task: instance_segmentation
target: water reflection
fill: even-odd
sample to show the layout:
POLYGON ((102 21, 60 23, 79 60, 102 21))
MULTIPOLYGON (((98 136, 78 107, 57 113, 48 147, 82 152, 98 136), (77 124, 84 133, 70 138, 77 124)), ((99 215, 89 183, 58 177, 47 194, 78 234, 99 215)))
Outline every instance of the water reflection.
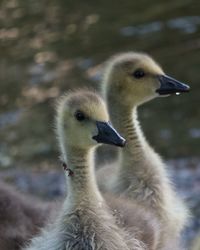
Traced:
POLYGON ((184 17, 172 19, 167 22, 167 26, 172 29, 176 29, 186 33, 194 33, 198 31, 200 24, 200 16, 186 16, 188 17, 184 17))
POLYGON ((12 125, 16 125, 20 120, 23 110, 21 109, 17 110, 16 110, 3 113, 0 116, 0 129, 2 129, 8 126, 12 125))
POLYGON ((158 21, 157 21, 155 22, 154 22, 142 25, 136 26, 137 27, 131 26, 125 27, 120 30, 120 33, 124 36, 142 36, 147 34, 161 31, 162 27, 163 29, 163 23, 158 21))
POLYGON ((149 23, 136 26, 130 26, 124 27, 120 29, 120 33, 124 36, 142 36, 153 33, 158 32, 159 32, 164 29, 167 28, 178 30, 185 33, 189 33, 189 34, 197 32, 199 28, 200 24, 200 16, 186 16, 184 17, 178 18, 174 18, 163 22, 159 21, 156 21, 149 23))
MULTIPOLYGON (((167 73, 183 81, 190 83, 192 91, 187 95, 175 96, 156 100, 140 108, 140 118, 148 138, 159 151, 167 157, 188 156, 199 155, 199 142, 197 142, 200 110, 193 108, 199 100, 199 70, 200 64, 199 53, 200 17, 198 11, 200 4, 193 0, 167 2, 154 0, 154 5, 146 0, 136 3, 128 0, 123 8, 120 3, 115 3, 115 8, 108 9, 112 2, 102 0, 101 5, 92 3, 88 5, 80 2, 79 8, 73 2, 60 0, 56 2, 50 1, 47 6, 43 1, 30 1, 26 3, 18 0, 10 0, 1 2, 0 19, 3 25, 0 31, 0 47, 1 51, 0 66, 0 99, 1 123, 0 134, 2 141, 6 141, 7 134, 14 129, 18 137, 6 143, 8 148, 12 146, 11 156, 20 159, 20 164, 23 164, 23 158, 17 149, 21 147, 25 150, 28 142, 23 133, 30 137, 30 141, 34 140, 35 148, 40 142, 41 138, 46 139, 47 144, 51 143, 55 144, 54 134, 50 127, 53 122, 53 99, 68 89, 83 86, 91 86, 97 89, 101 87, 99 81, 101 77, 102 63, 112 54, 120 51, 135 50, 147 51, 159 61, 167 73), (26 110, 25 115, 21 115, 17 110, 26 110), (171 151, 168 145, 177 149, 171 151), (42 104, 43 116, 40 114, 42 104), (167 131, 171 131, 170 137, 167 131)), ((52 146, 52 153, 57 154, 56 147, 52 146)))
POLYGON ((193 128, 189 130, 189 133, 192 138, 196 138, 196 139, 200 138, 200 128, 193 128))

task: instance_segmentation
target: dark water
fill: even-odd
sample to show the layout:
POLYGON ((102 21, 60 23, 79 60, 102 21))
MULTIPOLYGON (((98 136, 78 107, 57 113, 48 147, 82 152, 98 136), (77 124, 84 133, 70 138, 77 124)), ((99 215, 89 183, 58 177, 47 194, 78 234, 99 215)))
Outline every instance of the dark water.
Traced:
POLYGON ((163 67, 166 73, 191 85, 191 93, 182 95, 156 99, 140 108, 140 116, 145 133, 153 146, 166 158, 189 158, 200 157, 200 73, 200 2, 193 0, 163 0, 117 1, 103 0, 99 1, 43 0, 0 0, 0 11, 0 164, 1 168, 16 167, 35 167, 39 169, 49 169, 58 166, 57 160, 58 154, 53 128, 55 98, 70 88, 74 88, 78 86, 92 86, 99 89, 100 66, 109 56, 121 51, 145 51, 155 58, 163 67))
POLYGON ((200 123, 199 95, 200 85, 199 81, 200 55, 200 2, 195 0, 185 1, 180 0, 172 1, 116 1, 72 1, 61 0, 55 1, 34 1, 7 0, 1 1, 0 22, 0 134, 1 138, 0 147, 1 165, 23 164, 24 162, 33 163, 54 159, 57 152, 52 126, 54 111, 53 106, 54 98, 69 88, 86 85, 99 87, 97 70, 99 65, 111 55, 117 52, 133 50, 148 52, 161 64, 167 73, 190 84, 192 91, 188 94, 155 100, 141 108, 140 117, 148 138, 165 157, 179 157, 198 156, 200 144, 200 123))

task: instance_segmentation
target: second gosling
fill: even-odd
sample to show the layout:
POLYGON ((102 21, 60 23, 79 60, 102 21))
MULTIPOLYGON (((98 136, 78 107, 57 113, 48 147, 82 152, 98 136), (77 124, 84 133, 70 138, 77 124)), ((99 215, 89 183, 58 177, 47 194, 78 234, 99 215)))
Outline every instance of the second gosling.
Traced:
POLYGON ((109 118, 104 104, 101 98, 92 92, 86 91, 71 92, 60 99, 57 110, 56 129, 57 135, 62 157, 66 164, 66 174, 68 195, 58 216, 55 222, 43 231, 39 237, 34 238, 26 250, 86 250, 141 250, 146 248, 140 242, 121 229, 116 226, 112 213, 105 203, 97 187, 95 177, 93 165, 93 151, 95 147, 101 143, 105 143, 123 146, 125 141, 112 127, 108 122, 109 118))
POLYGON ((163 237, 161 241, 165 242, 166 238, 169 238, 171 242, 173 238, 177 239, 187 220, 187 209, 176 193, 168 177, 166 167, 161 158, 148 143, 139 124, 137 116, 137 107, 159 96, 166 96, 178 92, 189 92, 189 86, 178 81, 166 75, 160 66, 148 55, 141 53, 129 52, 131 53, 123 53, 113 57, 107 63, 102 85, 104 96, 106 100, 111 120, 116 128, 127 140, 126 147, 119 150, 119 160, 112 165, 101 168, 97 173, 98 182, 99 186, 102 191, 108 191, 118 196, 122 196, 130 199, 155 212, 161 222, 161 226, 163 237))

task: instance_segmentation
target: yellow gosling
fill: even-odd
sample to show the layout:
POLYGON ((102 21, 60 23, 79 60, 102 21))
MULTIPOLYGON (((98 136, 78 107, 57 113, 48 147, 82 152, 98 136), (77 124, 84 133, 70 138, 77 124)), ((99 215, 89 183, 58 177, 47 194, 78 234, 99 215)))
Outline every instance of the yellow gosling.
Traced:
POLYGON ((110 59, 106 66, 103 81, 103 92, 112 122, 115 127, 127 141, 125 147, 119 150, 119 157, 118 161, 108 166, 101 168, 97 173, 98 185, 102 191, 108 191, 118 196, 125 197, 137 202, 144 207, 154 211, 161 223, 161 232, 162 234, 160 246, 168 245, 169 241, 176 243, 181 231, 184 227, 187 221, 188 215, 188 210, 176 193, 169 179, 166 167, 161 158, 148 143, 139 124, 137 116, 137 107, 146 102, 160 96, 164 96, 179 92, 188 92, 190 87, 166 75, 162 69, 152 58, 145 54, 131 52, 118 55, 110 59))
POLYGON ((130 235, 124 230, 116 226, 112 212, 107 206, 97 187, 94 173, 93 162, 93 151, 95 147, 101 143, 106 143, 123 146, 125 141, 112 127, 108 122, 109 118, 104 104, 100 97, 93 93, 88 91, 77 91, 68 94, 61 98, 57 107, 56 128, 57 135, 62 157, 66 164, 66 174, 68 195, 63 205, 55 222, 42 231, 41 235, 33 240, 25 250, 61 250, 65 249, 82 250, 137 250, 145 249, 144 245, 130 235))

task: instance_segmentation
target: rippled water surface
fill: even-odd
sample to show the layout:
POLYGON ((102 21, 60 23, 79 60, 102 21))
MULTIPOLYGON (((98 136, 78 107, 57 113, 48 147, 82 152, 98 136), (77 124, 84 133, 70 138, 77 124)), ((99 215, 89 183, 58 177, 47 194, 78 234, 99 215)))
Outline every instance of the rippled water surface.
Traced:
POLYGON ((101 63, 111 55, 117 52, 133 50, 148 52, 161 64, 167 73, 190 84, 192 93, 164 98, 160 98, 140 108, 140 117, 147 136, 154 146, 166 157, 180 157, 195 156, 199 155, 200 137, 199 81, 200 55, 200 5, 198 1, 176 1, 118 1, 114 3, 108 0, 104 1, 38 1, 6 0, 1 2, 0 19, 0 113, 0 151, 6 161, 1 160, 1 165, 31 163, 51 160, 57 155, 57 151, 52 127, 54 111, 53 106, 54 98, 69 88, 80 86, 91 85, 99 89, 100 74, 99 70, 101 63))

